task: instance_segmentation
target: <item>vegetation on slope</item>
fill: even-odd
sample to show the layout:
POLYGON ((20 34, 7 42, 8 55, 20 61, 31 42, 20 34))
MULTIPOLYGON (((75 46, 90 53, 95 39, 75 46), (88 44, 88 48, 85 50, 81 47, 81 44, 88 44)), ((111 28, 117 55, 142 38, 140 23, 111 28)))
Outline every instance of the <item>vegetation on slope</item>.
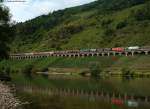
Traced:
MULTIPOLYGON (((150 69, 150 58, 147 56, 141 56, 127 57, 123 57, 117 56, 119 57, 94 57, 76 58, 71 58, 53 57, 45 58, 26 60, 4 60, 0 62, 0 71, 5 70, 6 70, 13 73, 18 72, 28 73, 43 72, 48 71, 48 68, 70 68, 87 69, 89 68, 90 70, 91 65, 96 64, 102 67, 99 69, 102 70, 104 72, 119 72, 124 68, 129 68, 136 72, 144 73, 148 73, 150 69)), ((77 73, 82 73, 80 72, 74 72, 77 73)))
POLYGON ((63 49, 67 49, 90 48, 110 47, 119 46, 126 46, 139 45, 141 46, 146 45, 150 45, 149 31, 150 27, 150 5, 149 0, 100 0, 84 5, 54 12, 47 15, 40 16, 36 18, 23 23, 20 23, 16 25, 17 30, 17 34, 12 48, 12 52, 17 52, 40 51, 45 51, 59 49, 57 50, 63 49))

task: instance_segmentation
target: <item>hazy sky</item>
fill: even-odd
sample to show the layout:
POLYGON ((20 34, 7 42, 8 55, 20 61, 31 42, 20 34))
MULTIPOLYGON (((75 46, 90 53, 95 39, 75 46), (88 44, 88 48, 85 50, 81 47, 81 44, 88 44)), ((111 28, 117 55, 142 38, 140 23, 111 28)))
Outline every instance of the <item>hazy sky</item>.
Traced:
POLYGON ((37 16, 39 16, 43 14, 49 14, 47 13, 51 12, 55 10, 62 9, 69 7, 80 5, 94 1, 96 0, 24 0, 27 2, 4 2, 4 4, 10 8, 10 11, 12 15, 12 19, 18 22, 22 22, 36 17, 37 16))

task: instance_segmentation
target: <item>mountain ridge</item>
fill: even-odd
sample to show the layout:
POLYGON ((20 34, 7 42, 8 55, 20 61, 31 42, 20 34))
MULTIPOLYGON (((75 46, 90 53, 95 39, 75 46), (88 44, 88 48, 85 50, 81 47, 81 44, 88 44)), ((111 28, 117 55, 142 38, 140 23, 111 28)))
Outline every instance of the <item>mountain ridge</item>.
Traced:
POLYGON ((23 23, 20 23, 16 25, 17 30, 17 34, 14 40, 12 45, 11 52, 20 52, 41 51, 57 50, 68 49, 91 48, 110 47, 121 46, 125 46, 140 45, 138 46, 150 45, 150 39, 148 34, 150 27, 150 11, 149 0, 119 0, 121 1, 113 0, 100 0, 87 4, 75 7, 57 11, 49 14, 40 16, 36 18, 23 23))

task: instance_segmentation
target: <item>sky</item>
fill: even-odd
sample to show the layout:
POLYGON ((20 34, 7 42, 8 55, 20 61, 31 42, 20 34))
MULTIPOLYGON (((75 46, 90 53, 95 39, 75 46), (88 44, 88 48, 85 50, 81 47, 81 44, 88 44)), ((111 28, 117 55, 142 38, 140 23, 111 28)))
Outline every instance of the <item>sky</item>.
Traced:
POLYGON ((12 15, 12 20, 16 21, 17 22, 23 22, 27 20, 31 19, 44 14, 47 14, 54 11, 66 8, 80 5, 85 4, 96 0, 24 0, 27 2, 4 2, 4 5, 8 6, 10 10, 10 12, 12 15))

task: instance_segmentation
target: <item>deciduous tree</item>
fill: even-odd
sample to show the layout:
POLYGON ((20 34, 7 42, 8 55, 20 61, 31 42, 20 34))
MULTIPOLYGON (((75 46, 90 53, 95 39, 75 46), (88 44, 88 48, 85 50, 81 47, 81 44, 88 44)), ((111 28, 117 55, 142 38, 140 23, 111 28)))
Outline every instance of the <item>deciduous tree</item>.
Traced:
POLYGON ((9 50, 9 44, 12 40, 15 33, 15 29, 11 22, 10 21, 10 16, 9 9, 3 5, 1 3, 0 5, 0 59, 8 58, 9 50))

